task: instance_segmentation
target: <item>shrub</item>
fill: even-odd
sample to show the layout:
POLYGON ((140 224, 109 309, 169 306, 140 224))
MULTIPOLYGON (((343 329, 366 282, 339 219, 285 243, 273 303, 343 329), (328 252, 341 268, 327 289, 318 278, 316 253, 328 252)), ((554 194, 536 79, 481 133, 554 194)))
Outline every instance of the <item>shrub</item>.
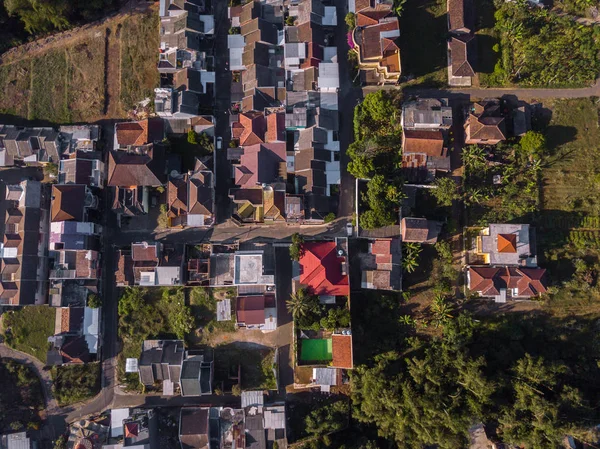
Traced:
POLYGON ((192 129, 191 129, 188 131, 187 138, 188 143, 193 144, 193 145, 198 144, 197 133, 192 129))
POLYGON ((336 217, 335 213, 331 212, 324 217, 324 221, 325 223, 329 223, 335 220, 336 218, 336 217))
POLYGON ((87 301, 87 306, 91 308, 98 308, 102 306, 102 301, 98 295, 92 293, 88 296, 87 301))
POLYGON ((299 261, 303 254, 302 246, 304 242, 303 236, 295 232, 292 236, 292 243, 289 249, 291 259, 295 261, 299 261))

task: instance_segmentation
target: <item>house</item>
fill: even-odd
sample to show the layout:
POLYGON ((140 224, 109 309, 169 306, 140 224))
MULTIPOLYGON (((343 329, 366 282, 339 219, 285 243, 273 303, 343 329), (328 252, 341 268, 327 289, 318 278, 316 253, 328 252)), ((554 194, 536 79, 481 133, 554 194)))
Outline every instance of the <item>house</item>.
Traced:
POLYGON ((335 368, 314 367, 313 372, 312 378, 314 385, 318 386, 323 393, 328 393, 331 391, 331 387, 334 386, 341 385, 341 371, 335 368))
POLYGON ((141 448, 148 449, 158 449, 159 445, 159 441, 158 418, 153 409, 133 409, 131 415, 122 421, 123 431, 123 447, 130 447, 133 449, 141 448))
POLYGON ((326 26, 337 26, 336 6, 324 6, 321 0, 303 0, 298 5, 296 10, 292 10, 290 15, 297 16, 296 24, 302 24, 307 22, 311 22, 326 26))
POLYGON ((349 369, 353 369, 353 344, 351 331, 347 330, 340 333, 334 333, 331 338, 332 340, 332 359, 331 366, 335 368, 349 369))
POLYGON ((80 184, 103 189, 105 180, 104 164, 101 153, 93 151, 78 151, 72 153, 68 159, 62 159, 59 161, 58 174, 58 184, 80 184))
POLYGON ((75 279, 51 279, 49 282, 49 305, 55 307, 74 305, 85 305, 91 294, 98 295, 98 280, 94 279, 89 280, 75 279))
POLYGON ((275 294, 264 294, 256 295, 238 296, 236 300, 236 312, 237 326, 249 329, 257 329, 265 331, 275 330, 277 327, 277 312, 275 294))
POLYGON ((60 133, 49 127, 39 128, 31 128, 19 127, 11 125, 0 125, 0 167, 12 166, 16 164, 41 164, 52 163, 57 164, 60 158, 61 144, 60 133))
POLYGON ((246 447, 256 449, 266 449, 272 447, 276 444, 281 448, 287 448, 285 405, 279 403, 271 404, 265 404, 263 391, 243 391, 241 395, 241 404, 244 411, 245 421, 246 447))
POLYGON ((403 130, 429 130, 434 131, 443 130, 447 130, 452 126, 453 120, 452 109, 448 104, 448 99, 420 98, 403 103, 402 107, 401 124, 403 130))
POLYGON ((113 149, 127 149, 133 147, 139 147, 153 143, 160 143, 165 137, 163 119, 151 118, 135 122, 120 122, 115 124, 114 141, 113 149))
POLYGON ((469 145, 473 144, 490 145, 494 145, 502 141, 506 140, 506 125, 504 113, 499 100, 486 100, 471 104, 466 112, 467 118, 466 122, 464 126, 465 132, 465 143, 469 145))
POLYGON ((450 86, 471 86, 473 77, 475 76, 475 71, 473 67, 475 58, 477 53, 475 36, 470 34, 463 35, 451 36, 448 42, 448 73, 450 86))
POLYGON ((209 423, 210 409, 205 407, 182 407, 180 411, 179 428, 179 436, 181 449, 208 449, 210 441, 210 428, 209 423))
POLYGON ((235 189, 230 189, 229 196, 233 202, 234 208, 232 217, 241 223, 245 223, 280 222, 285 221, 286 200, 285 185, 282 181, 268 185, 235 189))
POLYGON ((140 381, 143 385, 152 386, 154 383, 159 382, 175 384, 179 383, 185 353, 183 340, 145 340, 142 345, 142 350, 138 365, 140 381))
POLYGON ((362 275, 361 287, 369 289, 400 291, 402 287, 401 244, 399 239, 395 238, 389 239, 375 239, 368 242, 368 253, 359 255, 362 275))
POLYGON ((232 139, 237 139, 240 146, 245 147, 263 143, 285 142, 285 114, 282 109, 265 115, 261 112, 253 111, 239 114, 236 121, 232 121, 231 126, 232 139))
POLYGON ((25 431, 15 433, 0 435, 0 449, 32 449, 37 448, 37 444, 34 440, 32 442, 25 431))
POLYGON ((69 307, 56 307, 55 329, 54 336, 51 338, 52 346, 47 355, 47 365, 60 365, 70 363, 85 363, 93 358, 98 352, 99 330, 99 309, 93 309, 88 307, 76 306, 69 307))
POLYGON ((467 270, 467 285, 471 293, 476 293, 483 297, 492 297, 496 302, 505 303, 507 298, 518 299, 530 299, 546 292, 545 269, 539 268, 513 267, 487 267, 469 266, 467 270))
POLYGON ((52 186, 51 202, 51 222, 62 222, 66 221, 87 222, 88 209, 97 209, 99 202, 98 197, 94 195, 86 185, 78 184, 59 184, 52 186))
POLYGON ((286 168, 286 145, 282 141, 277 143, 257 144, 244 147, 240 159, 240 163, 233 165, 234 175, 234 184, 242 188, 249 188, 271 183, 281 179, 285 180, 287 175, 286 168))
POLYGON ((131 216, 148 213, 149 207, 149 192, 148 187, 162 186, 166 182, 165 169, 165 159, 164 148, 160 145, 148 145, 141 147, 135 147, 128 151, 110 151, 109 156, 109 161, 107 185, 113 187, 114 197, 112 208, 117 214, 131 216))
POLYGON ((476 239, 476 246, 475 253, 483 258, 483 263, 493 266, 499 265, 508 266, 520 266, 533 267, 537 266, 537 259, 535 249, 535 234, 533 229, 527 224, 492 224, 481 230, 476 239))
POLYGON ((100 278, 101 265, 100 262, 100 254, 98 251, 85 249, 79 250, 68 250, 63 249, 59 250, 50 250, 48 255, 50 266, 49 279, 67 279, 90 280, 96 280, 100 278))
POLYGON ((358 55, 358 61, 361 72, 361 81, 370 84, 376 84, 397 83, 401 74, 400 48, 396 42, 400 34, 398 18, 394 15, 392 4, 387 2, 380 2, 373 8, 369 1, 363 5, 358 5, 356 9, 356 27, 352 32, 354 48, 358 55))
POLYGON ((214 245, 210 258, 210 286, 218 287, 227 286, 241 286, 255 293, 273 292, 275 283, 275 255, 273 246, 269 244, 254 244, 250 242, 244 242, 233 247, 227 247, 223 245, 214 245))
POLYGON ((212 394, 213 369, 213 360, 204 353, 192 354, 190 350, 182 364, 180 379, 181 396, 199 396, 212 394))
POLYGON ((402 167, 408 178, 411 180, 419 182, 430 180, 439 172, 449 172, 451 168, 450 159, 444 135, 440 130, 431 131, 429 130, 403 130, 402 137, 402 167))
POLYGON ((46 257, 48 224, 47 195, 42 188, 42 184, 36 181, 27 180, 15 185, 7 185, 4 202, 6 210, 3 240, 0 244, 0 272, 2 276, 0 283, 0 304, 11 306, 42 304, 46 302, 47 285, 46 281, 48 266, 46 257))
POLYGON ((154 286, 170 286, 183 284, 182 277, 184 254, 185 250, 182 245, 164 245, 158 242, 142 242, 132 244, 130 252, 126 250, 117 250, 117 260, 116 281, 118 286, 137 285, 149 287, 154 286))
POLYGON ((299 259, 300 272, 299 283, 308 288, 315 294, 325 299, 332 296, 348 296, 350 291, 345 252, 336 242, 307 242, 302 245, 303 253, 299 259))
POLYGON ((468 34, 474 31, 473 26, 474 21, 472 0, 448 0, 447 5, 447 13, 448 29, 449 33, 458 35, 463 34, 468 34))
POLYGON ((167 214, 170 226, 206 227, 214 225, 215 195, 213 173, 197 158, 194 170, 182 175, 170 176, 167 186, 167 214))
POLYGON ((102 227, 95 223, 87 222, 62 221, 51 223, 50 227, 49 246, 49 251, 70 250, 91 250, 100 251, 100 241, 99 237, 102 232, 102 227))
POLYGON ((530 106, 523 102, 515 108, 512 112, 513 118, 513 135, 518 137, 522 137, 527 131, 531 130, 531 113, 530 106))
POLYGON ((62 156, 70 157, 78 152, 87 153, 96 151, 96 146, 101 134, 101 127, 98 125, 70 125, 68 126, 60 126, 59 130, 62 143, 62 156))
POLYGON ((408 218, 403 218, 401 224, 402 242, 411 242, 429 244, 435 244, 442 227, 442 223, 422 218, 417 218, 412 217, 408 218))

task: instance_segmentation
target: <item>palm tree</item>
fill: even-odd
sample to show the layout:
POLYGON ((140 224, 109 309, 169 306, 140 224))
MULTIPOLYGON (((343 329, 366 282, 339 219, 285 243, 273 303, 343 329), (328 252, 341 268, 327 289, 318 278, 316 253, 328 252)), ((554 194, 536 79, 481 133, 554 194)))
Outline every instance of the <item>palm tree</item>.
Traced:
POLYGON ((399 320, 400 324, 408 326, 415 327, 416 326, 416 322, 414 318, 413 318, 409 315, 404 315, 399 318, 399 320))
POLYGON ((402 265, 405 270, 409 273, 413 273, 418 266, 418 258, 420 253, 422 249, 421 245, 417 243, 410 242, 403 245, 403 253, 402 265))
POLYGON ((480 204, 485 201, 489 199, 488 195, 481 190, 483 189, 473 188, 475 189, 470 189, 466 191, 467 197, 467 204, 470 205, 475 203, 480 204))
POLYGON ((433 302, 430 308, 433 313, 433 317, 436 324, 436 326, 447 323, 451 319, 453 318, 452 311, 453 313, 454 307, 447 300, 445 296, 441 294, 436 294, 433 302))
POLYGON ((409 273, 413 273, 418 266, 418 263, 417 258, 411 255, 403 258, 402 263, 403 268, 409 273))
POLYGON ((487 167, 484 150, 480 147, 476 145, 471 145, 464 148, 462 154, 463 163, 467 171, 475 172, 481 170, 486 171, 487 167))
POLYGON ((315 297, 308 292, 306 288, 300 288, 297 292, 292 294, 286 302, 286 306, 288 310, 291 314, 294 320, 307 316, 314 308, 315 304, 315 297))

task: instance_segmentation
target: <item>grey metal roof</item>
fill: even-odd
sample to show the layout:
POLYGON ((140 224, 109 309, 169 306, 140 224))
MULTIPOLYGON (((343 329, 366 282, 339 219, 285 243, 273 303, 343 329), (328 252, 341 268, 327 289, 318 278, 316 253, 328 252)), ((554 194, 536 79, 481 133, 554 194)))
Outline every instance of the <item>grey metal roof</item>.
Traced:
POLYGON ((1 447, 4 449, 31 449, 31 444, 30 439, 26 436, 26 432, 21 432, 1 436, 1 443, 2 443, 1 447))
POLYGON ((317 385, 337 385, 337 370, 333 368, 315 368, 315 381, 317 385))
POLYGON ((265 429, 285 429, 285 406, 281 405, 282 406, 270 406, 264 408, 264 418, 263 423, 265 429))
POLYGON ((243 391, 241 395, 241 404, 242 408, 253 406, 262 406, 264 403, 264 396, 263 391, 243 391))

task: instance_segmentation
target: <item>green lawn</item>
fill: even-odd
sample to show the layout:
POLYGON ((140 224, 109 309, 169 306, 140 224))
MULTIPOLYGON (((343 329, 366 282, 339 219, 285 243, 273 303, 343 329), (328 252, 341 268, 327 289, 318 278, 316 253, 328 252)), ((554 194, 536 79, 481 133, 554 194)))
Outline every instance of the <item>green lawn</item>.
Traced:
POLYGON ((401 52, 402 76, 413 75, 416 79, 410 84, 444 85, 447 83, 447 54, 446 37, 447 33, 446 2, 442 0, 406 0, 400 20, 400 26, 401 34, 399 39, 401 52))
POLYGON ((158 57, 157 52, 159 48, 159 17, 156 11, 151 10, 145 14, 132 16, 125 21, 121 30, 121 100, 125 109, 131 108, 138 102, 153 95, 153 89, 159 85, 159 76, 156 66, 158 57))
POLYGON ((99 362, 85 364, 60 366, 52 368, 53 390, 55 396, 60 406, 68 405, 95 397, 100 392, 101 382, 101 364, 99 362))
POLYGON ((326 362, 332 360, 332 339, 301 339, 301 349, 300 360, 307 362, 309 361, 313 362, 320 361, 326 362))
POLYGON ((37 358, 44 364, 46 360, 46 354, 49 348, 48 337, 54 335, 55 325, 55 317, 56 309, 48 306, 27 306, 19 310, 6 312, 3 316, 3 326, 7 344, 13 348, 31 355, 37 358))
POLYGON ((31 84, 31 94, 28 119, 33 120, 47 120, 56 123, 66 123, 70 122, 70 112, 67 105, 68 88, 67 90, 68 68, 65 50, 57 50, 48 53, 32 62, 33 70, 31 84))

